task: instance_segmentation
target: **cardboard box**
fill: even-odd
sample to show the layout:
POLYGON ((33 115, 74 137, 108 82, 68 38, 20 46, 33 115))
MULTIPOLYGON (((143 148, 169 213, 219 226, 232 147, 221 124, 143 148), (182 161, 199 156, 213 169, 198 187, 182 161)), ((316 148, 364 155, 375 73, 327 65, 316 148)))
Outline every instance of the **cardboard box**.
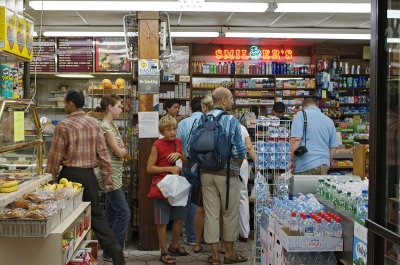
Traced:
POLYGON ((99 244, 97 240, 88 240, 84 241, 84 247, 87 248, 91 248, 92 259, 92 263, 97 262, 98 262, 99 258, 99 244))
POLYGON ((363 264, 367 264, 367 238, 368 230, 362 225, 356 222, 354 224, 354 230, 353 251, 353 264, 358 265, 362 260, 363 264))
POLYGON ((10 10, 3 6, 0 9, 0 50, 12 53, 15 45, 16 45, 16 16, 14 12, 10 10))
POLYGON ((290 236, 286 233, 289 232, 285 230, 279 225, 277 229, 277 232, 275 236, 276 240, 275 241, 275 246, 277 243, 277 238, 279 239, 282 246, 285 249, 289 252, 310 252, 333 251, 343 251, 343 238, 331 237, 322 236, 324 237, 308 236, 290 236))
POLYGON ((26 22, 25 18, 21 15, 16 14, 15 17, 15 21, 16 41, 12 51, 12 53, 18 56, 22 56, 23 52, 25 48, 26 36, 26 22))

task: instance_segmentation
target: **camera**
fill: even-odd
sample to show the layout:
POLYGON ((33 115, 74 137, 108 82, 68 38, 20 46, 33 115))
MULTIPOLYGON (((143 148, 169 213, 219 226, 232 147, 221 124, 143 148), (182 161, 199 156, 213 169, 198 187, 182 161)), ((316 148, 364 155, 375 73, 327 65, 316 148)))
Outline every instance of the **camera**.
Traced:
POLYGON ((295 150, 294 153, 295 156, 301 156, 308 152, 307 148, 305 147, 307 146, 301 146, 295 150))

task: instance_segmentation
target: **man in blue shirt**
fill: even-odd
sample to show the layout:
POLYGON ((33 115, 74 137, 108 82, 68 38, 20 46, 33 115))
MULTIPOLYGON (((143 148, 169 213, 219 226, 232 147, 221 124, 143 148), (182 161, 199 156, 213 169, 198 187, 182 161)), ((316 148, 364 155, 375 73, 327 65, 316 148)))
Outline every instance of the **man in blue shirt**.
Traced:
POLYGON ((333 157, 338 146, 336 129, 332 120, 321 112, 317 106, 315 100, 311 98, 306 98, 303 103, 303 108, 305 112, 307 121, 306 131, 304 133, 304 117, 302 112, 297 113, 292 122, 290 144, 290 160, 289 167, 295 174, 310 175, 326 175, 333 157), (295 151, 301 146, 305 146, 308 151, 301 155, 295 155, 295 151))
MULTIPOLYGON (((202 113, 201 98, 196 96, 191 102, 191 108, 192 112, 191 116, 187 118, 182 120, 178 125, 177 138, 181 139, 182 143, 182 147, 184 151, 186 156, 190 162, 189 151, 189 146, 190 138, 193 132, 198 126, 204 113, 202 113)), ((186 217, 185 224, 184 229, 185 227, 186 238, 183 239, 186 244, 194 246, 195 242, 194 220, 196 213, 196 205, 192 201, 193 198, 190 198, 186 207, 187 212, 186 217)), ((182 171, 183 176, 186 177, 191 184, 193 189, 199 189, 200 183, 198 175, 196 176, 192 173, 190 167, 183 166, 182 171)))
MULTIPOLYGON (((217 171, 200 169, 201 175, 201 181, 203 196, 203 202, 205 214, 204 237, 205 241, 211 245, 211 252, 212 256, 207 260, 207 264, 216 265, 220 264, 218 250, 218 246, 220 231, 220 215, 222 215, 223 225, 223 238, 225 246, 224 263, 235 263, 247 261, 247 258, 234 252, 233 249, 233 243, 237 240, 239 232, 239 223, 238 214, 241 184, 239 178, 239 170, 245 156, 246 150, 241 135, 240 125, 237 119, 231 115, 223 115, 219 121, 222 127, 230 139, 232 147, 231 154, 231 159, 230 168, 228 210, 225 207, 226 203, 227 185, 227 168, 217 171)), ((219 87, 214 90, 212 94, 214 105, 214 109, 206 115, 216 117, 223 111, 228 112, 232 110, 234 102, 231 91, 227 88, 219 87)))

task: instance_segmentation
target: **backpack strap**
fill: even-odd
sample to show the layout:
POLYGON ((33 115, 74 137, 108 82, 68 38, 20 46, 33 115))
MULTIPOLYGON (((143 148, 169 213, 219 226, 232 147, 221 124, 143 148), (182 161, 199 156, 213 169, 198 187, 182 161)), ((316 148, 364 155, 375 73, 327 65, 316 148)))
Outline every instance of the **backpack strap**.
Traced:
MULTIPOLYGON (((226 196, 225 210, 228 210, 229 198, 230 184, 230 180, 231 162, 231 152, 232 148, 231 137, 230 128, 229 126, 228 135, 228 145, 230 148, 230 150, 227 162, 227 179, 226 183, 227 187, 226 196)), ((227 114, 226 111, 225 114, 227 114)), ((221 113, 221 114, 225 115, 222 113, 221 113)), ((221 116, 222 118, 222 115, 221 116)))
POLYGON ((186 142, 186 150, 189 155, 189 145, 192 132, 195 124, 198 119, 195 119, 192 125, 188 138, 186 142))

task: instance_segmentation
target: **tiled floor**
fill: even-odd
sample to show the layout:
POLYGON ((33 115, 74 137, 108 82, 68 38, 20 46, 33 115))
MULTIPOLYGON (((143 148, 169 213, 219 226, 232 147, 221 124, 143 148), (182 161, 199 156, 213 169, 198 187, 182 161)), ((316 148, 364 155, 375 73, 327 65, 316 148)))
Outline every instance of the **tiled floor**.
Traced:
MULTIPOLYGON (((163 263, 159 261, 160 251, 139 251, 134 244, 128 244, 127 249, 128 254, 129 254, 126 265, 162 265, 163 263)), ((199 253, 194 253, 192 250, 193 247, 187 245, 182 242, 181 244, 190 252, 190 255, 183 257, 178 257, 176 264, 181 265, 187 265, 185 264, 195 265, 206 264, 206 260, 210 254, 210 247, 206 245, 202 247, 204 248, 203 252, 199 253)), ((243 265, 246 264, 253 264, 253 251, 252 253, 253 241, 249 241, 245 243, 241 242, 236 242, 234 248, 238 253, 243 254, 247 256, 249 260, 245 263, 238 263, 243 265)), ((100 259, 99 264, 110 265, 111 263, 107 262, 103 262, 101 258, 100 259)), ((223 255, 220 255, 221 265, 223 261, 223 255)))

